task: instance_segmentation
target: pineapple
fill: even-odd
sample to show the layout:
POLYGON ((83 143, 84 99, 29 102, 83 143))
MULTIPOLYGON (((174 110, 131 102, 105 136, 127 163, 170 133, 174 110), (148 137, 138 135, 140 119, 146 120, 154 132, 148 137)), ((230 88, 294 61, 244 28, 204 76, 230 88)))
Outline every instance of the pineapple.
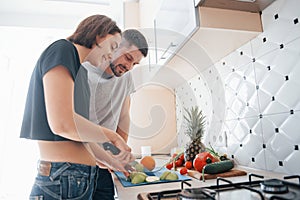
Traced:
POLYGON ((205 146, 201 141, 203 137, 204 132, 205 120, 205 116, 203 116, 202 112, 197 105, 193 107, 189 110, 185 108, 184 108, 187 115, 183 115, 186 122, 186 129, 185 134, 189 137, 191 141, 186 145, 184 153, 185 161, 193 161, 195 157, 198 153, 204 152, 206 150, 205 146))

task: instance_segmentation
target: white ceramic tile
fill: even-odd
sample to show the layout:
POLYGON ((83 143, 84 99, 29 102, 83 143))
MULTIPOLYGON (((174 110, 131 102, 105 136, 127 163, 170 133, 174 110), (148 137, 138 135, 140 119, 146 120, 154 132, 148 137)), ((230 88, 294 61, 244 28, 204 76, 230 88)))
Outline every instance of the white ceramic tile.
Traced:
MULTIPOLYGON (((270 151, 266 149, 265 152, 266 166, 266 170, 280 172, 280 168, 278 159, 277 158, 272 152, 273 151, 270 151)), ((282 172, 282 169, 281 170, 282 172)))
POLYGON ((286 43, 300 36, 300 26, 299 22, 296 24, 294 23, 294 19, 298 18, 298 21, 300 18, 300 12, 299 8, 300 6, 300 2, 297 0, 286 0, 284 5, 283 5, 279 11, 279 17, 289 22, 289 24, 292 24, 292 27, 289 29, 287 30, 289 31, 285 38, 285 41, 282 42, 286 43))
POLYGON ((259 109, 260 114, 262 114, 272 102, 272 95, 267 92, 269 91, 262 90, 258 90, 259 107, 259 109))
POLYGON ((287 138, 295 144, 300 144, 300 122, 300 112, 298 111, 297 111, 293 113, 295 114, 289 114, 287 120, 284 121, 281 126, 281 130, 283 131, 287 138))
MULTIPOLYGON (((297 35, 297 39, 291 41, 285 45, 286 49, 287 49, 298 57, 299 57, 300 51, 300 47, 299 49, 300 43, 300 33, 297 35)), ((300 28, 300 17, 299 19, 299 30, 300 28)))
POLYGON ((226 109, 225 118, 225 120, 229 120, 238 119, 239 116, 230 109, 228 109, 230 108, 226 109))
POLYGON ((237 98, 233 101, 231 108, 232 112, 234 112, 236 116, 241 116, 243 113, 246 106, 246 102, 241 100, 237 98))
POLYGON ((276 72, 275 72, 271 70, 264 78, 264 79, 259 86, 259 88, 264 90, 267 91, 274 96, 276 96, 276 94, 280 89, 285 82, 285 81, 284 77, 276 72))
POLYGON ((255 76, 253 68, 252 63, 251 63, 241 67, 237 68, 225 79, 226 89, 225 88, 226 103, 229 110, 231 110, 231 115, 233 112, 235 116, 226 116, 226 119, 235 118, 241 118, 257 116, 259 114, 258 107, 257 95, 256 91, 255 76))
POLYGON ((223 63, 231 68, 236 68, 241 67, 252 62, 252 57, 251 46, 250 42, 249 42, 245 44, 231 53, 229 55, 222 59, 222 63, 223 63))
POLYGON ((203 72, 203 76, 205 79, 208 87, 210 91, 212 105, 213 113, 212 120, 216 121, 223 120, 224 120, 225 114, 225 108, 226 110, 225 102, 224 83, 223 83, 219 73, 215 66, 212 66, 203 72))
POLYGON ((299 59, 295 60, 297 61, 293 63, 293 67, 289 74, 288 73, 289 79, 289 80, 293 80, 293 81, 298 83, 296 84, 300 84, 299 76, 300 74, 300 49, 299 52, 297 56, 295 57, 299 59))
POLYGON ((232 131, 233 136, 241 143, 242 143, 244 139, 249 133, 249 129, 250 129, 246 123, 243 122, 245 121, 239 120, 238 119, 238 123, 236 127, 232 131))
POLYGON ((253 63, 255 74, 255 81, 256 85, 260 86, 268 74, 269 74, 271 67, 268 63, 264 63, 264 61, 262 60, 258 60, 254 63, 253 63))
POLYGON ((279 14, 279 18, 270 26, 269 27, 264 29, 264 34, 265 36, 270 42, 278 45, 278 49, 280 46, 280 44, 285 44, 291 41, 292 40, 296 39, 297 35, 298 32, 299 34, 298 26, 293 24, 293 19, 288 19, 282 18, 279 14))
MULTIPOLYGON (((298 21, 298 24, 293 26, 293 27, 290 31, 288 35, 287 35, 285 40, 285 44, 289 44, 294 42, 295 40, 299 39, 300 35, 300 25, 298 21)), ((299 22, 300 18, 298 15, 298 20, 299 22)))
POLYGON ((285 169, 285 165, 289 165, 289 161, 285 160, 290 156, 290 154, 294 152, 295 145, 299 144, 299 140, 298 131, 300 127, 298 127, 299 122, 300 112, 296 112, 293 114, 288 113, 263 116, 262 121, 263 133, 264 143, 266 146, 266 152, 267 170, 271 170, 279 172, 287 172, 285 169), (282 167, 280 164, 281 161, 282 167))
POLYGON ((236 139, 234 136, 233 138, 230 132, 228 135, 228 145, 227 152, 229 153, 227 153, 229 157, 234 158, 236 157, 236 153, 239 148, 240 148, 240 144, 236 139))
POLYGON ((249 156, 254 157, 261 151, 263 144, 261 136, 252 134, 248 134, 243 143, 243 150, 247 152, 249 156))
POLYGON ((235 159, 234 159, 238 165, 246 166, 250 165, 251 161, 252 160, 248 158, 250 158, 247 152, 245 151, 244 151, 243 147, 239 147, 241 148, 235 153, 235 159))
MULTIPOLYGON (((255 64, 255 69, 257 73, 257 79, 259 83, 261 91, 258 92, 259 97, 263 97, 263 92, 275 98, 275 100, 279 106, 273 107, 271 111, 269 108, 266 112, 266 105, 261 105, 263 112, 267 114, 282 112, 286 112, 290 109, 296 109, 300 98, 300 93, 297 88, 300 86, 300 82, 299 78, 300 72, 299 68, 300 64, 299 57, 299 53, 289 48, 289 46, 285 49, 277 50, 267 55, 260 58, 259 61, 269 61, 265 65, 270 65, 270 71, 263 65, 255 64), (274 59, 271 61, 272 57, 274 59)), ((270 107, 273 103, 271 101, 270 107)))
POLYGON ((243 114, 239 117, 241 118, 256 117, 260 116, 259 115, 259 110, 252 108, 254 107, 247 106, 244 110, 243 114))
POLYGON ((292 18, 296 16, 300 17, 300 10, 298 9, 300 6, 300 2, 297 0, 285 0, 283 5, 281 6, 280 13, 284 18, 292 18))
POLYGON ((271 120, 276 127, 280 127, 287 119, 288 121, 288 117, 292 115, 288 112, 284 112, 286 113, 281 113, 268 115, 264 115, 263 119, 266 119, 271 120))
POLYGON ((214 146, 221 147, 221 146, 225 146, 225 138, 223 138, 222 129, 222 123, 219 122, 221 121, 216 121, 215 118, 213 118, 210 125, 210 129, 208 131, 205 135, 203 141, 207 144, 211 143, 213 147, 214 146))
POLYGON ((213 104, 213 108, 214 116, 218 119, 223 121, 224 119, 225 121, 226 106, 224 96, 223 98, 215 97, 217 98, 216 100, 214 96, 211 98, 215 99, 212 101, 216 102, 213 104))
POLYGON ((299 150, 295 150, 285 159, 284 166, 284 167, 289 174, 300 174, 300 168, 299 166, 300 162, 299 160, 300 156, 300 152, 299 150))
POLYGON ((190 109, 193 106, 198 105, 202 111, 204 116, 206 116, 206 122, 205 132, 216 132, 216 129, 211 129, 212 111, 212 102, 211 93, 205 78, 199 75, 194 77, 186 83, 176 89, 177 122, 178 144, 180 146, 185 146, 189 142, 189 138, 184 134, 186 128, 185 125, 185 121, 183 120, 183 116, 185 113, 184 108, 190 109))
MULTIPOLYGON (((240 148, 236 148, 235 152, 233 153, 236 161, 241 165, 247 165, 245 166, 253 165, 258 167, 261 168, 265 167, 265 165, 260 165, 261 163, 260 162, 256 163, 257 162, 256 158, 258 154, 262 151, 262 147, 261 128, 257 123, 253 123, 253 121, 258 121, 254 119, 242 119, 244 120, 240 120, 233 134, 237 139, 236 142, 239 142, 238 147, 240 148), (245 137, 241 138, 239 138, 235 136, 238 135, 243 135, 241 133, 245 133, 245 137)), ((258 158, 259 161, 262 158, 258 158)))
POLYGON ((286 164, 285 160, 291 153, 294 150, 292 145, 290 141, 285 138, 284 136, 279 133, 279 134, 276 135, 273 140, 266 144, 266 156, 267 170, 271 170, 279 172, 285 172, 284 167, 285 163, 286 164), (286 144, 284 145, 281 144, 286 144), (281 162, 282 164, 279 163, 281 162))
MULTIPOLYGON (((214 144, 220 150, 233 157, 237 164, 284 173, 299 173, 299 164, 300 128, 299 124, 300 102, 300 81, 299 77, 300 73, 300 23, 294 23, 294 19, 299 18, 299 0, 277 0, 263 11, 262 17, 264 32, 254 39, 237 49, 202 73, 200 79, 193 78, 183 87, 176 88, 176 94, 180 99, 182 106, 189 107, 195 104, 200 105, 208 116, 208 123, 206 141, 214 144), (278 19, 275 19, 274 15, 278 13, 278 19), (223 141, 227 137, 227 145, 223 141)), ((186 143, 187 139, 181 131, 180 143, 186 143)), ((177 115, 182 115, 180 110, 177 115)), ((176 117, 179 122, 180 117, 176 117)))
POLYGON ((267 119, 263 119, 263 122, 260 124, 262 124, 262 128, 263 132, 262 133, 262 137, 263 141, 261 142, 265 143, 273 138, 275 134, 275 128, 277 127, 272 121, 267 119))
POLYGON ((290 108, 287 107, 276 100, 276 97, 274 102, 273 100, 263 111, 262 109, 262 113, 263 115, 274 114, 279 114, 285 112, 289 112, 290 108))
POLYGON ((267 34, 263 32, 257 37, 251 40, 252 54, 252 58, 254 58, 256 59, 279 48, 278 44, 271 41, 267 34))
POLYGON ((237 91, 240 85, 243 81, 243 77, 239 74, 235 73, 231 73, 226 79, 225 81, 226 81, 225 83, 227 86, 228 87, 235 91, 237 91))
MULTIPOLYGON (((299 53, 289 49, 289 47, 285 47, 285 48, 276 51, 274 56, 273 58, 273 62, 271 70, 274 71, 283 76, 289 75, 293 70, 295 66, 299 60, 300 55, 299 53), (279 53, 276 53, 277 51, 279 53)), ((271 56, 272 58, 272 55, 271 56)))
POLYGON ((248 166, 253 167, 259 169, 266 170, 266 163, 265 156, 266 158, 265 152, 266 151, 261 149, 256 155, 255 158, 255 162, 250 162, 252 163, 248 166))
POLYGON ((299 6, 299 1, 295 0, 291 0, 287 1, 278 0, 264 10, 262 14, 262 20, 264 31, 265 36, 272 42, 277 44, 286 43, 290 41, 295 39, 299 33, 299 28, 298 24, 294 24, 294 19, 299 17, 299 9, 297 9, 299 6), (275 19, 275 15, 278 15, 277 19, 275 19))
POLYGON ((294 110, 299 111, 300 111, 300 102, 298 102, 298 103, 294 110))
POLYGON ((222 60, 220 61, 216 63, 215 62, 215 66, 219 73, 222 80, 223 80, 232 72, 232 68, 227 65, 226 65, 225 61, 222 60))
POLYGON ((272 139, 270 140, 266 143, 267 147, 267 150, 271 151, 276 157, 279 160, 284 160, 290 153, 290 152, 294 150, 292 141, 288 139, 286 135, 282 132, 279 131, 279 133, 275 133, 272 139))
POLYGON ((239 67, 234 71, 239 74, 240 74, 240 75, 243 79, 243 80, 251 83, 254 84, 256 83, 255 71, 254 70, 253 63, 250 63, 241 67, 239 67))
MULTIPOLYGON (((264 17, 266 15, 274 15, 274 13, 278 13, 279 10, 287 3, 286 0, 277 0, 275 1, 270 5, 262 11, 262 17, 264 17)), ((269 25, 270 24, 263 23, 264 28, 265 27, 269 25)), ((262 22, 264 22, 264 19, 262 19, 262 22)), ((271 24, 274 22, 270 22, 271 24)))
POLYGON ((299 90, 300 85, 290 80, 289 82, 288 80, 278 92, 276 96, 278 101, 283 105, 290 109, 294 109, 296 107, 300 100, 300 88, 299 90))
POLYGON ((238 91, 238 98, 245 102, 247 102, 254 97, 252 96, 255 95, 256 95, 256 85, 250 82, 245 81, 241 83, 239 88, 238 91))
POLYGON ((274 72, 278 74, 276 78, 281 79, 283 79, 281 81, 285 80, 285 76, 290 75, 293 71, 295 67, 295 66, 299 61, 298 57, 299 58, 300 54, 291 49, 288 46, 283 49, 274 51, 257 59, 255 63, 254 64, 256 76, 257 83, 260 85, 264 80, 271 72, 272 77, 274 72), (280 78, 278 77, 283 76, 280 78))

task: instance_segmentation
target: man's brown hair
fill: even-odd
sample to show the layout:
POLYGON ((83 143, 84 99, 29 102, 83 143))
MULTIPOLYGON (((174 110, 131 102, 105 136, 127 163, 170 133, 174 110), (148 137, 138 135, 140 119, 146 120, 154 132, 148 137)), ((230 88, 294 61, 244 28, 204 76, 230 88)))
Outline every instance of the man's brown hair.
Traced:
POLYGON ((122 34, 123 43, 120 44, 123 45, 125 41, 126 42, 130 45, 128 46, 135 45, 137 47, 144 57, 146 57, 148 52, 148 44, 145 37, 144 36, 141 32, 135 29, 126 29, 122 34))

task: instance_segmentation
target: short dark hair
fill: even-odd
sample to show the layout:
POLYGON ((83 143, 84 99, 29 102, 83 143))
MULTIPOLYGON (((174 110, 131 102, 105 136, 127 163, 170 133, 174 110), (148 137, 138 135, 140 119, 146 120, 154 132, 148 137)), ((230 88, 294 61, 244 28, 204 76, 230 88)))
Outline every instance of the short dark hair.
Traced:
POLYGON ((83 20, 78 26, 75 32, 70 36, 67 39, 72 42, 86 47, 88 48, 92 48, 92 45, 96 43, 96 36, 104 37, 109 34, 121 33, 120 29, 112 19, 104 15, 92 15, 83 20))
POLYGON ((145 57, 147 56, 148 52, 148 44, 145 37, 144 36, 141 32, 135 29, 126 29, 122 34, 122 38, 123 38, 128 42, 130 46, 133 45, 135 45, 143 55, 145 57))

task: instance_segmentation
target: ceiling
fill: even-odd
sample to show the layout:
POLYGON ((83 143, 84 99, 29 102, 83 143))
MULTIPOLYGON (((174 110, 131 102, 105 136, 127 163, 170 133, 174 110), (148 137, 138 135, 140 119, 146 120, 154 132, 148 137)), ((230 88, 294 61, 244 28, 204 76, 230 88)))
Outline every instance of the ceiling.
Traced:
POLYGON ((95 14, 103 14, 109 16, 117 22, 121 16, 117 13, 122 13, 122 0, 52 0, 0 0, 0 25, 9 26, 21 26, 36 27, 59 28, 74 28, 75 24, 76 24, 84 18, 90 15, 95 14), (114 9, 112 10, 112 6, 114 9))

